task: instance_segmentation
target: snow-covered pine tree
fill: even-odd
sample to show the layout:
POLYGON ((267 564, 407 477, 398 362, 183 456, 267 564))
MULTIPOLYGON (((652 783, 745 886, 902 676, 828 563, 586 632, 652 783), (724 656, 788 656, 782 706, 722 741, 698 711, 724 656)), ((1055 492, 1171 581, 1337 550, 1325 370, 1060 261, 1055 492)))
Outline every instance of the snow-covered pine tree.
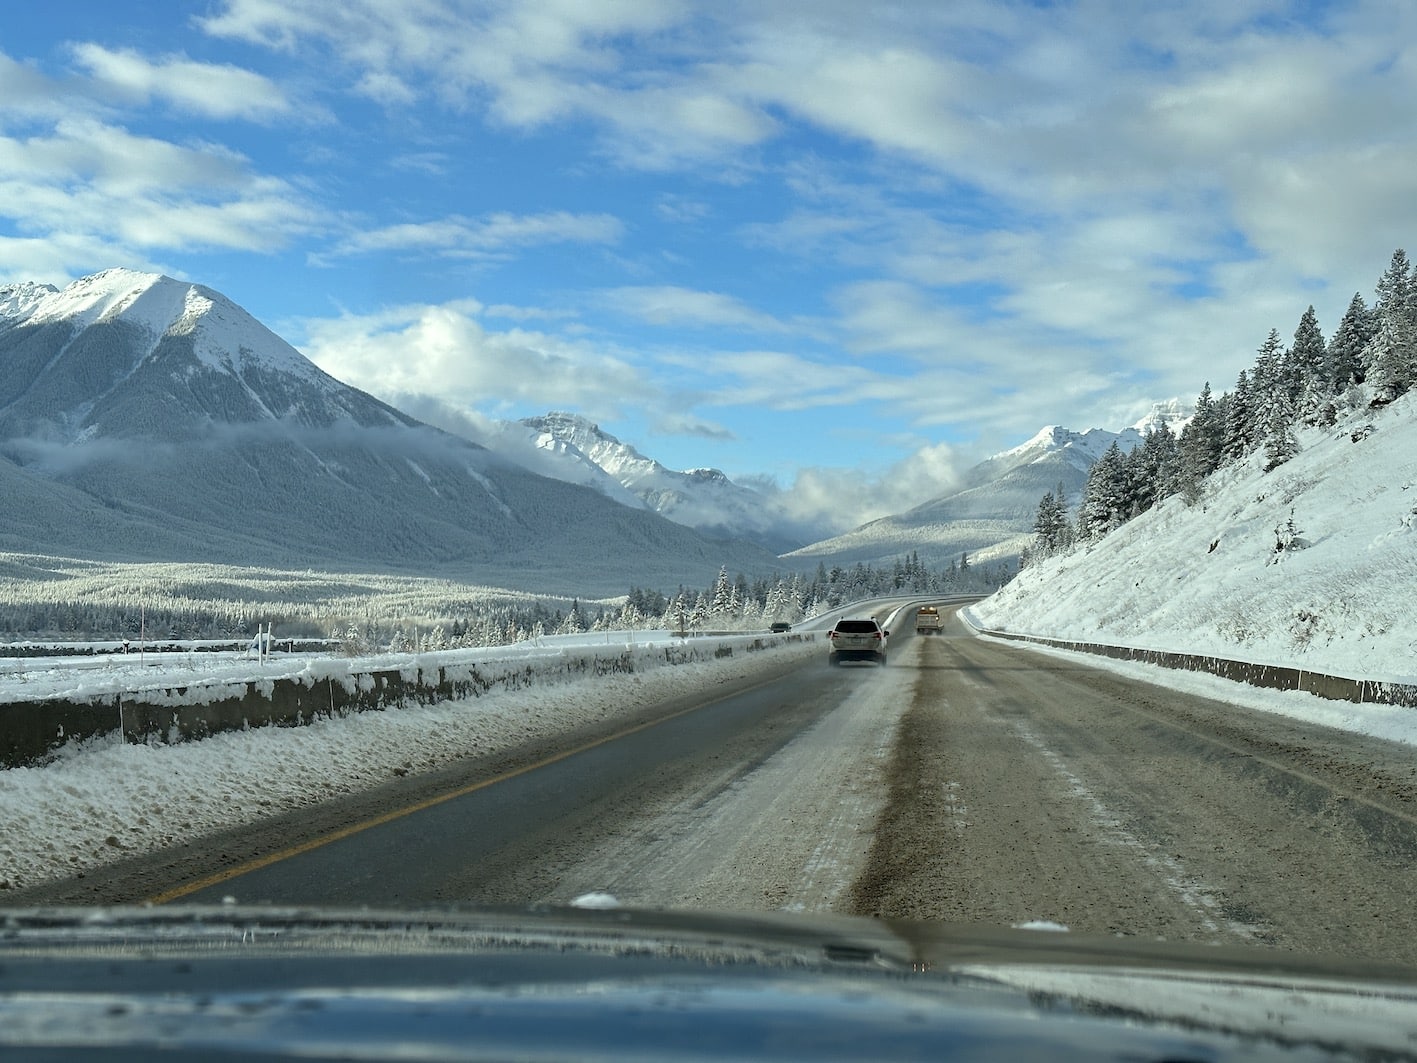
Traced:
POLYGON ((725 620, 731 615, 733 606, 733 588, 725 566, 720 569, 714 585, 710 607, 710 616, 713 623, 718 624, 725 620))
POLYGON ((1140 466, 1143 485, 1135 494, 1143 510, 1152 508, 1178 490, 1177 484, 1179 457, 1179 441, 1167 423, 1163 421, 1158 427, 1148 430, 1141 449, 1140 466))
POLYGON ((1412 385, 1417 372, 1417 286, 1413 281, 1411 268, 1404 250, 1396 249, 1388 267, 1378 282, 1376 311, 1378 320, 1376 331, 1363 353, 1366 378, 1373 388, 1373 405, 1386 404, 1407 391, 1412 385))
POLYGON ((1154 485, 1153 471, 1144 452, 1144 444, 1135 447, 1123 454, 1124 484, 1125 495, 1122 516, 1124 521, 1133 519, 1149 508, 1154 485))
POLYGON ((557 634, 578 634, 586 630, 580 610, 578 600, 573 600, 572 604, 556 631, 557 634))
POLYGON ((1060 479, 1053 493, 1061 523, 1058 532, 1058 550, 1065 550, 1070 549, 1074 541, 1074 529, 1070 513, 1071 507, 1065 483, 1060 479))
POLYGON ((1281 394, 1272 401, 1268 415, 1265 446, 1266 461, 1263 469, 1267 472, 1288 461, 1298 453, 1299 447, 1293 428, 1294 421, 1293 412, 1287 405, 1281 394))
POLYGON ((1258 350, 1251 376, 1251 381, 1256 397, 1256 407, 1262 405, 1270 394, 1282 387, 1284 352, 1282 342, 1277 329, 1271 328, 1267 338, 1258 350))
POLYGON ((1253 400, 1252 405, 1253 438, 1260 443, 1265 439, 1271 408, 1276 402, 1284 402, 1292 407, 1292 399, 1289 394, 1288 357, 1277 330, 1272 328, 1258 352, 1251 374, 1253 400))
POLYGON ((1303 315, 1294 335, 1294 340, 1286 361, 1288 389, 1298 418, 1312 420, 1316 415, 1319 407, 1332 391, 1329 379, 1325 342, 1318 326, 1314 308, 1311 304, 1303 315))
POLYGON ((1061 538, 1067 522, 1066 513, 1059 504, 1053 492, 1046 492, 1040 501, 1034 525, 1035 539, 1033 551, 1038 558, 1045 558, 1057 552, 1061 545, 1061 538))
POLYGON ((1178 482, 1182 494, 1190 501, 1198 500, 1203 482, 1219 466, 1225 432, 1223 411, 1213 398, 1209 382, 1206 382, 1197 400, 1194 415, 1182 430, 1178 447, 1178 482))
POLYGON ((1253 450, 1253 417, 1254 395, 1248 372, 1241 369, 1227 406, 1222 445, 1222 463, 1229 464, 1241 460, 1253 450))
POLYGON ((1082 541, 1099 539, 1123 523, 1128 493, 1125 460, 1118 443, 1115 439, 1090 470, 1079 509, 1077 537, 1082 541))
POLYGON ((1375 315, 1367 306, 1360 293, 1355 293, 1338 327, 1330 339, 1326 351, 1328 362, 1327 374, 1335 393, 1340 394, 1350 387, 1363 383, 1365 376, 1362 355, 1376 330, 1375 315))

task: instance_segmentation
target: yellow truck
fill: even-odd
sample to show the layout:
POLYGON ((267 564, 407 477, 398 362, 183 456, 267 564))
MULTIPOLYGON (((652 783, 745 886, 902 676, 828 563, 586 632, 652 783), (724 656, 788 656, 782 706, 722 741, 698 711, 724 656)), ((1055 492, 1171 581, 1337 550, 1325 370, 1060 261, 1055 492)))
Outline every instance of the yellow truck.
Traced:
POLYGON ((917 609, 916 630, 917 635, 936 634, 941 630, 941 620, 937 606, 924 606, 917 609))

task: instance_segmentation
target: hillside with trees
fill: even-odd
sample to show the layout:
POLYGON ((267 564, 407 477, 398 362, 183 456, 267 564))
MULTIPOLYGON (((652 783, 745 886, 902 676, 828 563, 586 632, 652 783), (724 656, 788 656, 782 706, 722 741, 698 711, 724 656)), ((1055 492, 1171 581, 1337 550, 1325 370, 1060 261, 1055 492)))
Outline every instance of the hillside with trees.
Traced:
POLYGON ((1323 343, 1313 314, 1306 311, 1287 349, 1271 331, 1234 390, 1217 398, 1206 387, 1171 451, 1163 439, 1100 463, 1071 519, 1060 519, 1057 497, 1040 506, 1032 560, 1015 579, 973 610, 986 627, 1065 640, 1211 656, 1383 683, 1417 683, 1417 616, 1410 599, 1417 575, 1417 380, 1414 371, 1414 283, 1406 255, 1398 251, 1382 278, 1372 307, 1355 297, 1333 337, 1323 343))
POLYGON ((1047 493, 1039 503, 1032 547, 1021 561, 1023 565, 1099 539, 1175 494, 1192 503, 1200 499, 1207 479, 1219 470, 1262 452, 1264 471, 1270 472, 1296 457, 1300 428, 1331 428, 1345 415, 1362 409, 1381 410, 1417 384, 1417 275, 1404 250, 1397 249, 1377 283, 1373 306, 1356 292, 1332 336, 1325 342, 1312 304, 1302 313, 1291 342, 1286 348, 1277 329, 1271 328, 1250 368, 1240 372, 1232 390, 1215 396, 1208 381, 1201 389, 1193 413, 1177 437, 1166 424, 1148 432, 1142 444, 1127 452, 1114 444, 1091 469, 1074 514, 1061 491, 1047 493))

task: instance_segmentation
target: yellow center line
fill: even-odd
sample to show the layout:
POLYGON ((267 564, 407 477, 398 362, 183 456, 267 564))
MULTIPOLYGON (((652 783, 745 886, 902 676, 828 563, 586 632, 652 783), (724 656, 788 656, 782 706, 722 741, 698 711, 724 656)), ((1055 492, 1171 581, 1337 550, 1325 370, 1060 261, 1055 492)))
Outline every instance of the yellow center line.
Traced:
POLYGON ((145 903, 159 906, 314 850, 357 834, 560 762, 588 751, 712 706, 728 699, 767 686, 783 677, 777 676, 658 718, 639 724, 512 770, 330 832, 305 842, 243 862, 233 867, 163 891, 147 899, 145 903))

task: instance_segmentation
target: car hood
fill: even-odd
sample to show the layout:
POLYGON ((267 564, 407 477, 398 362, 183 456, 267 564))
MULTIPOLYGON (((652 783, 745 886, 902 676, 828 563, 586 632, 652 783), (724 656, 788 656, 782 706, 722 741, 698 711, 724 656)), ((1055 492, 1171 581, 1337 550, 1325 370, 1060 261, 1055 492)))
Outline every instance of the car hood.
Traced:
POLYGON ((544 1060, 1179 1059, 1417 1058, 1417 978, 1412 970, 1260 951, 1174 946, 1039 930, 1008 930, 796 915, 718 916, 622 910, 451 910, 400 912, 174 907, 0 911, 0 1049, 55 1052, 60 1059, 259 1059, 544 1060))

